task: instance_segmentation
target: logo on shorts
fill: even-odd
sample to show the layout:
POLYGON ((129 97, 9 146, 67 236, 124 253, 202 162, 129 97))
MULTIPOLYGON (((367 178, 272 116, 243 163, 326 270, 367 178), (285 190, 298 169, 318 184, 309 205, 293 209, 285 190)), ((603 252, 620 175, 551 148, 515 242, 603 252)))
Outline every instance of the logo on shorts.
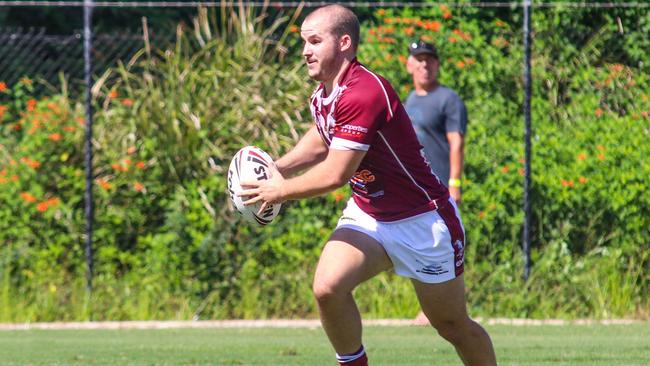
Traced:
POLYGON ((462 240, 458 240, 454 243, 455 255, 455 266, 460 268, 463 264, 464 260, 464 246, 462 240))
POLYGON ((415 272, 431 275, 441 275, 449 272, 448 270, 444 268, 442 264, 437 262, 433 262, 432 264, 426 265, 420 269, 415 272))

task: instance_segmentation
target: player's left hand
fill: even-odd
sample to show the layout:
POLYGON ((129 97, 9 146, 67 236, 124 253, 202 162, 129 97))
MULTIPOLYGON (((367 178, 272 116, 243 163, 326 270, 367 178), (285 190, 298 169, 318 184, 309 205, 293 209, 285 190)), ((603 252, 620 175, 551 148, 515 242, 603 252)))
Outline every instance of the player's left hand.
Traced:
POLYGON ((285 201, 283 187, 284 187, 285 179, 277 169, 273 163, 269 167, 270 177, 269 179, 257 181, 242 181, 241 185, 244 189, 240 192, 236 194, 241 197, 248 197, 250 198, 242 203, 247 206, 262 202, 262 204, 258 214, 261 214, 267 206, 269 204, 281 203, 285 201))

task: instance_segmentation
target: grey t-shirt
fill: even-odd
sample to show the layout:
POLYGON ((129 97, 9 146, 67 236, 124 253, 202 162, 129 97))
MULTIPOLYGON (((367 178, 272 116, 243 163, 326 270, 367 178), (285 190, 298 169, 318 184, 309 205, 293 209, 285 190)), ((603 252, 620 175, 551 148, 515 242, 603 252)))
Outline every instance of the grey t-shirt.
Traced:
POLYGON ((449 157, 450 149, 446 134, 450 132, 459 132, 464 135, 467 127, 467 111, 465 105, 457 94, 447 87, 440 85, 435 89, 424 96, 416 95, 415 91, 411 92, 407 98, 404 106, 412 122, 419 141, 423 146, 426 157, 431 165, 432 170, 440 179, 444 186, 448 184, 450 169, 449 157))

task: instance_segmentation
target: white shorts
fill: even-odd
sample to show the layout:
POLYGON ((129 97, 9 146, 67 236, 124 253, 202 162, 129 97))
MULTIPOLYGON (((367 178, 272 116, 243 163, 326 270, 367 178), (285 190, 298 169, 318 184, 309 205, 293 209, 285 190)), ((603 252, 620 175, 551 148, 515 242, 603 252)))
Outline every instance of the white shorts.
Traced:
POLYGON ((450 198, 448 204, 441 205, 437 210, 424 213, 405 219, 389 222, 382 222, 376 220, 361 210, 351 198, 337 224, 337 230, 343 228, 355 230, 370 236, 381 244, 392 261, 395 272, 399 275, 417 280, 426 283, 442 283, 455 278, 462 274, 464 269, 464 256, 465 234, 460 215, 454 201, 450 198))

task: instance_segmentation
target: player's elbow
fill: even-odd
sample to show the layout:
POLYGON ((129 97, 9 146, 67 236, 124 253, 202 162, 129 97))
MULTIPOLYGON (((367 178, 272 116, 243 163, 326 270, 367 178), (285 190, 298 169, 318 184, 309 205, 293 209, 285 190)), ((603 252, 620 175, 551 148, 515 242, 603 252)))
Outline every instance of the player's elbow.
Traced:
POLYGON ((349 179, 345 177, 345 175, 332 172, 332 174, 329 174, 327 179, 323 182, 328 189, 330 190, 334 190, 339 188, 347 183, 349 179))

